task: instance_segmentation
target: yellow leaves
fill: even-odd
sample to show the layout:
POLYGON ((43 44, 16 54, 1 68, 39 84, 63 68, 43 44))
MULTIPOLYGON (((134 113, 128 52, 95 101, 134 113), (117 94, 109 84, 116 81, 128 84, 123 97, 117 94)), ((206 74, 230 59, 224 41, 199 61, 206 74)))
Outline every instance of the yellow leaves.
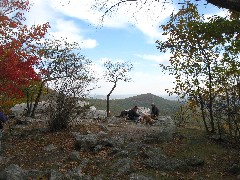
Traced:
POLYGON ((23 100, 23 98, 19 98, 15 97, 14 99, 14 97, 10 97, 6 95, 5 97, 3 93, 1 94, 2 96, 0 98, 0 106, 3 107, 5 113, 8 114, 10 112, 10 108, 12 107, 16 104, 18 104, 22 102, 23 100))
POLYGON ((35 180, 46 180, 50 179, 46 176, 39 176, 35 178, 37 179, 35 180))
POLYGON ((182 25, 180 24, 177 25, 177 26, 180 31, 184 30, 183 29, 182 25))

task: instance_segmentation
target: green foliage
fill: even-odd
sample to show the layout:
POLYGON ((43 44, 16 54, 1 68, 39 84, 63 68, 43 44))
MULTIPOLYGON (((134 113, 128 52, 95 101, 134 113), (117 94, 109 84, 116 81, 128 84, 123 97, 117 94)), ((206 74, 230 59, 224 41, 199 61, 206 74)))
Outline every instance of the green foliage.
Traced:
POLYGON ((126 82, 128 82, 132 79, 131 78, 127 76, 129 72, 133 69, 133 64, 126 62, 120 62, 114 63, 110 61, 106 61, 104 64, 105 69, 106 67, 105 75, 106 81, 109 82, 115 83, 120 80, 122 80, 126 82))
POLYGON ((45 84, 49 84, 53 90, 53 97, 49 96, 48 100, 50 104, 49 110, 50 122, 49 126, 51 130, 61 130, 67 128, 68 124, 75 118, 76 114, 76 108, 78 99, 84 99, 87 95, 91 89, 90 85, 98 80, 93 72, 90 68, 92 62, 80 53, 80 48, 78 43, 68 43, 64 38, 62 41, 58 40, 47 40, 43 43, 39 52, 45 60, 37 67, 42 71, 42 81, 41 88, 39 89, 37 98, 36 98, 34 107, 35 109, 41 97, 43 88, 45 84))
POLYGON ((54 132, 55 131, 63 130, 66 129, 71 121, 71 117, 72 111, 76 102, 74 99, 66 96, 62 93, 59 93, 56 98, 56 100, 54 103, 54 101, 52 102, 49 108, 50 114, 50 119, 48 123, 49 127, 50 130, 54 132), (56 104, 55 106, 51 105, 56 102, 56 104))
POLYGON ((240 50, 240 44, 239 35, 240 25, 239 16, 225 17, 225 18, 214 16, 207 19, 198 13, 197 7, 190 3, 181 8, 178 13, 172 14, 169 21, 166 25, 162 25, 163 34, 168 36, 167 41, 157 41, 157 48, 162 52, 169 52, 173 55, 169 59, 170 65, 161 64, 163 71, 175 76, 175 88, 168 90, 169 94, 176 94, 183 98, 187 98, 195 108, 201 111, 202 117, 206 131, 223 135, 223 124, 227 123, 230 129, 228 133, 233 137, 233 130, 236 138, 240 136, 239 123, 235 120, 239 118, 236 114, 240 108, 237 102, 240 96, 239 76, 240 72, 239 54, 240 50), (228 113, 235 113, 234 117, 230 117, 228 113), (221 119, 219 116, 219 112, 226 112, 221 114, 221 119))
POLYGON ((107 99, 107 116, 109 116, 110 109, 109 104, 109 98, 112 93, 116 87, 118 82, 121 81, 128 82, 132 79, 129 77, 128 78, 128 74, 133 68, 133 64, 131 64, 127 62, 120 62, 114 63, 110 61, 106 61, 104 64, 104 66, 106 69, 105 74, 105 78, 107 82, 109 82, 113 83, 113 86, 109 93, 108 92, 107 99))

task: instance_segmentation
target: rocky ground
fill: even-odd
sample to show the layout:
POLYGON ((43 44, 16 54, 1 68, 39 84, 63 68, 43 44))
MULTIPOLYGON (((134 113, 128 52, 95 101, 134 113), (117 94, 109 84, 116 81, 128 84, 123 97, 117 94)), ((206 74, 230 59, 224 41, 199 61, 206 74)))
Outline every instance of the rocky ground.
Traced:
POLYGON ((127 121, 121 118, 112 117, 101 121, 91 120, 85 120, 73 123, 67 130, 60 132, 49 132, 45 122, 37 119, 28 119, 20 118, 18 125, 11 126, 11 121, 6 124, 2 140, 2 152, 0 158, 0 179, 18 180, 23 179, 94 179, 98 180, 105 179, 140 179, 142 180, 159 179, 236 179, 240 173, 240 153, 238 149, 226 148, 221 145, 207 139, 201 130, 185 128, 180 129, 175 127, 174 123, 170 117, 161 117, 153 126, 127 121))

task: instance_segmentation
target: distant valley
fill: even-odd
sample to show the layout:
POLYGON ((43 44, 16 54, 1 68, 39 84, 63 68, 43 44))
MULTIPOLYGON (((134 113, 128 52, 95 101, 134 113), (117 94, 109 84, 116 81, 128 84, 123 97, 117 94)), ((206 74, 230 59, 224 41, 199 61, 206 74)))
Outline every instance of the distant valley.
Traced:
MULTIPOLYGON (((136 94, 127 94, 123 95, 112 95, 111 94, 110 99, 123 99, 133 97, 138 95, 136 94)), ((155 95, 161 97, 168 100, 176 100, 178 99, 177 96, 160 95, 159 95, 155 95)), ((105 95, 91 95, 90 97, 94 99, 106 99, 107 96, 105 95)), ((146 94, 150 94, 152 93, 148 93, 146 94)))
MULTIPOLYGON (((146 93, 148 94, 134 95, 136 96, 127 97, 127 95, 121 96, 112 97, 110 101, 110 110, 112 115, 119 115, 122 110, 129 109, 136 105, 140 107, 144 107, 151 108, 151 103, 154 103, 160 110, 160 115, 167 115, 171 116, 175 114, 178 110, 181 105, 176 99, 174 100, 167 99, 150 93, 146 93)), ((107 103, 106 101, 106 97, 102 96, 96 96, 94 97, 88 99, 88 100, 90 104, 94 106, 98 109, 106 110, 107 103)))

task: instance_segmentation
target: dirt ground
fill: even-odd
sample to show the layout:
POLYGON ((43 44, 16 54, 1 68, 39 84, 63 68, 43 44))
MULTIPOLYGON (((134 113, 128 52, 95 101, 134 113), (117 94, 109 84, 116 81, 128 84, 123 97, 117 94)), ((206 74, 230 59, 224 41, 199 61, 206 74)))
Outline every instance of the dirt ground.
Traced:
MULTIPOLYGON (((35 123, 24 125, 19 125, 14 128, 6 124, 4 130, 2 142, 3 150, 2 160, 0 163, 0 169, 4 169, 11 164, 16 164, 25 169, 34 169, 43 170, 51 168, 52 169, 57 169, 63 173, 80 165, 87 159, 89 163, 83 168, 83 173, 89 174, 93 177, 100 173, 104 173, 103 169, 108 169, 111 162, 115 160, 111 153, 111 148, 107 147, 96 153, 79 151, 82 161, 73 161, 68 158, 70 153, 75 150, 75 143, 74 132, 83 134, 96 133, 106 130, 109 137, 115 135, 124 136, 130 142, 137 142, 141 143, 145 137, 154 132, 156 127, 139 124, 135 124, 131 122, 124 122, 116 124, 108 124, 105 122, 97 122, 95 123, 85 123, 79 124, 64 131, 58 132, 49 132, 48 129, 44 123, 35 123), (49 152, 45 150, 45 147, 52 144, 56 149, 49 152), (101 159, 100 164, 99 163, 98 159, 101 159)), ((234 149, 229 147, 225 147, 218 143, 208 140, 205 136, 203 131, 197 129, 181 128, 176 130, 171 141, 157 144, 151 144, 151 146, 162 148, 163 152, 170 157, 183 158, 197 154, 202 157, 203 157, 205 162, 203 166, 193 168, 191 171, 181 172, 176 171, 172 172, 162 172, 157 170, 149 169, 139 164, 136 166, 137 171, 155 178, 156 179, 219 179, 235 179, 237 175, 227 171, 232 164, 239 163, 240 156, 239 149, 234 149)))

